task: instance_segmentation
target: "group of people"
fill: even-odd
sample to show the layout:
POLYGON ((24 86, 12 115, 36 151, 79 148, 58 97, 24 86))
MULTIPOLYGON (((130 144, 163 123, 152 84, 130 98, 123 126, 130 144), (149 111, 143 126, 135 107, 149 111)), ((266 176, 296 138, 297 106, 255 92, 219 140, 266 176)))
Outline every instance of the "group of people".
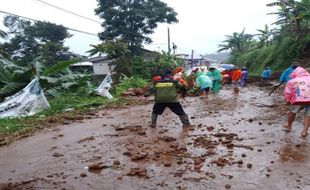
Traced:
POLYGON ((223 70, 221 74, 222 74, 223 78, 222 83, 223 85, 228 84, 237 84, 242 87, 243 87, 247 84, 246 83, 248 76, 248 72, 246 67, 243 67, 241 70, 237 67, 235 67, 231 69, 227 69, 223 70))
MULTIPOLYGON (((234 86, 234 91, 238 91, 239 90, 239 86, 243 87, 247 84, 246 83, 248 76, 248 72, 245 66, 241 70, 236 67, 235 67, 231 69, 225 69, 221 72, 216 68, 212 66, 210 66, 207 72, 204 66, 202 66, 202 67, 194 69, 190 75, 191 76, 193 75, 197 77, 196 78, 195 82, 192 82, 192 84, 196 84, 196 86, 200 88, 201 94, 208 96, 209 89, 210 91, 211 89, 213 93, 218 93, 222 86, 229 84, 233 84, 234 86)), ((194 77, 189 77, 193 80, 194 77)))
MULTIPOLYGON (((310 74, 301 66, 299 62, 293 62, 290 67, 289 67, 283 71, 279 79, 279 83, 277 86, 284 84, 285 86, 283 93, 285 99, 289 105, 289 109, 287 119, 287 123, 282 126, 287 131, 291 131, 293 122, 294 122, 297 113, 304 109, 303 129, 301 133, 302 138, 308 136, 308 129, 310 125, 310 74)), ((271 67, 266 67, 261 74, 261 78, 264 80, 269 80, 271 75, 271 67)))
MULTIPOLYGON (((218 93, 223 83, 231 83, 234 85, 244 86, 248 75, 246 68, 238 69, 237 67, 231 70, 221 72, 214 67, 210 67, 207 69, 204 67, 194 69, 188 77, 184 77, 184 71, 182 67, 178 67, 174 70, 166 69, 162 75, 153 78, 153 84, 154 86, 153 91, 155 94, 155 103, 153 107, 151 118, 151 127, 155 127, 157 122, 158 115, 161 115, 167 106, 173 113, 179 116, 184 128, 191 126, 189 119, 178 99, 179 94, 184 97, 188 89, 195 86, 199 87, 201 94, 208 96, 208 93, 211 89, 214 93, 218 93)), ((308 136, 308 131, 310 124, 310 73, 305 70, 298 62, 293 62, 291 66, 284 71, 280 77, 280 84, 285 84, 285 88, 283 93, 285 98, 289 105, 289 109, 287 123, 282 126, 286 129, 284 130, 290 131, 294 120, 296 116, 301 110, 305 110, 304 121, 303 123, 304 127, 301 133, 302 138, 308 136)), ((270 67, 267 67, 261 76, 264 80, 269 79, 271 71, 270 67)))
POLYGON ((155 127, 157 122, 158 115, 161 115, 167 106, 174 114, 178 115, 184 127, 190 126, 190 123, 188 117, 178 100, 178 95, 184 98, 188 89, 193 88, 199 88, 200 95, 208 97, 209 92, 211 91, 215 94, 219 92, 223 83, 223 79, 228 81, 235 85, 235 89, 239 86, 245 86, 246 81, 248 74, 246 68, 242 68, 242 71, 237 68, 231 69, 231 73, 226 76, 226 72, 220 72, 216 67, 210 66, 207 70, 205 66, 201 66, 200 68, 196 68, 192 70, 189 76, 184 76, 184 70, 182 67, 178 67, 173 70, 167 69, 161 74, 163 75, 153 77, 153 86, 152 90, 155 95, 155 103, 153 107, 151 118, 151 127, 155 127))

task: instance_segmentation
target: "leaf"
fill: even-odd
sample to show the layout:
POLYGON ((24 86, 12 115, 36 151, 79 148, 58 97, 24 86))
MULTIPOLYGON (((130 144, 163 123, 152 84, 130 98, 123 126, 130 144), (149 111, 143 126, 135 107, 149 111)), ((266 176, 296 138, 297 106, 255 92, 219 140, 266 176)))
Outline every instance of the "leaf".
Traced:
POLYGON ((0 72, 0 82, 4 83, 8 83, 12 81, 12 74, 6 70, 5 69, 1 69, 0 72))
POLYGON ((30 69, 26 70, 16 70, 13 72, 12 79, 12 83, 13 81, 16 82, 23 82, 30 81, 30 80, 33 76, 32 70, 30 69))
POLYGON ((47 75, 56 73, 65 69, 69 67, 67 66, 71 66, 70 65, 75 63, 79 61, 76 59, 72 59, 74 60, 64 61, 58 62, 58 63, 52 66, 43 72, 42 75, 45 76, 47 75))
POLYGON ((49 83, 53 83, 53 84, 57 82, 58 80, 58 78, 45 76, 41 76, 40 78, 41 80, 45 80, 49 83))
POLYGON ((15 82, 11 82, 6 84, 2 87, 4 88, 1 88, 0 93, 2 95, 10 94, 15 91, 19 90, 22 87, 24 87, 28 84, 26 83, 19 83, 15 82))
POLYGON ((46 90, 46 93, 54 97, 58 97, 63 94, 62 93, 62 92, 56 89, 52 88, 53 89, 46 90))
POLYGON ((78 85, 78 83, 74 82, 65 82, 67 83, 62 83, 61 86, 66 89, 68 89, 72 86, 74 85, 78 85))

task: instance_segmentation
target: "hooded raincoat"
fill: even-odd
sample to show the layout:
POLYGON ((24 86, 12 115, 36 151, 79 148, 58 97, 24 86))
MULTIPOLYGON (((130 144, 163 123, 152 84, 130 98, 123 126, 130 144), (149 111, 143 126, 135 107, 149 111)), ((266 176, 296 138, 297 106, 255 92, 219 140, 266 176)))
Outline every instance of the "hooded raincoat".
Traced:
POLYGON ((301 67, 297 67, 290 75, 291 80, 288 81, 286 85, 283 93, 286 101, 294 105, 310 105, 310 75, 305 69, 301 67))
POLYGON ((211 78, 212 82, 212 89, 214 93, 218 93, 221 87, 221 82, 222 76, 219 70, 217 69, 212 70, 214 71, 210 71, 206 74, 211 78))
POLYGON ((200 86, 200 89, 204 89, 209 87, 210 89, 212 86, 212 80, 206 75, 199 73, 197 76, 196 80, 196 84, 199 88, 200 86))

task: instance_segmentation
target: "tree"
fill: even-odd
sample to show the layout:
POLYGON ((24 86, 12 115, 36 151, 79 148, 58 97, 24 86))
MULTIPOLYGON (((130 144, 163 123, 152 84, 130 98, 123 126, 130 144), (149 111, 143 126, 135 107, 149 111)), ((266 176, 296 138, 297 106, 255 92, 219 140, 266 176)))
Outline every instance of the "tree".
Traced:
POLYGON ((90 55, 91 56, 98 54, 99 54, 99 57, 102 53, 106 53, 108 56, 108 57, 112 59, 127 55, 131 52, 130 51, 128 48, 128 45, 121 40, 119 39, 115 39, 117 40, 107 40, 103 42, 100 44, 95 45, 91 45, 89 46, 94 47, 88 51, 87 51, 90 55))
POLYGON ((118 82, 119 78, 120 78, 121 74, 129 74, 130 59, 129 54, 130 54, 130 50, 128 49, 128 45, 121 40, 120 39, 116 39, 114 40, 107 40, 103 42, 100 44, 95 45, 91 45, 93 48, 88 51, 87 52, 91 55, 99 54, 100 55, 103 53, 107 54, 108 58, 113 59, 112 65, 114 65, 114 70, 113 81, 118 82))
POLYGON ((17 63, 26 65, 39 56, 43 57, 42 58, 42 63, 48 65, 46 66, 52 65, 61 60, 59 53, 60 52, 68 50, 68 48, 63 45, 65 39, 72 36, 67 32, 67 30, 65 27, 47 22, 42 22, 38 21, 33 23, 13 16, 7 16, 4 21, 4 25, 10 29, 8 33, 13 35, 9 42, 7 42, 2 45, 2 49, 9 53, 14 60, 18 62, 17 63))
POLYGON ((278 1, 271 3, 267 4, 267 6, 277 6, 279 7, 278 12, 272 13, 269 14, 274 14, 278 15, 278 19, 274 24, 280 25, 282 29, 286 32, 292 34, 296 34, 299 40, 300 39, 305 35, 307 34, 309 30, 310 12, 310 0, 303 0, 299 1, 291 0, 278 0, 278 1))
POLYGON ((269 46, 271 45, 272 39, 275 33, 275 30, 273 29, 269 29, 268 25, 266 24, 264 29, 262 30, 260 29, 256 30, 260 33, 255 35, 258 36, 260 41, 259 43, 259 47, 265 46, 263 45, 269 46))
POLYGON ((123 1, 115 0, 98 0, 98 6, 95 10, 96 15, 105 20, 102 24, 104 31, 99 34, 100 40, 112 40, 118 37, 124 40, 128 45, 133 54, 137 53, 138 49, 142 47, 142 43, 152 43, 152 39, 146 35, 152 34, 159 23, 173 23, 178 22, 176 17, 177 13, 165 3, 158 0, 121 0, 123 1))
POLYGON ((232 54, 237 53, 241 53, 250 48, 253 43, 253 36, 249 34, 246 34, 244 33, 245 29, 242 29, 244 30, 240 33, 234 32, 233 35, 226 35, 226 40, 224 40, 222 44, 219 44, 219 47, 218 52, 224 51, 226 50, 230 50, 232 54))

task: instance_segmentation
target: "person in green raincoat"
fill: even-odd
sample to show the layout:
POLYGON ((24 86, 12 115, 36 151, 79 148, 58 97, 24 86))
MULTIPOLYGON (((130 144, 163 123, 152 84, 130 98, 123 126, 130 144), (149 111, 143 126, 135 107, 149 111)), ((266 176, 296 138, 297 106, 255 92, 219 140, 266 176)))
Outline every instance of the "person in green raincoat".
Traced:
POLYGON ((218 93, 221 87, 221 81, 222 77, 220 72, 219 70, 212 66, 210 66, 209 71, 207 74, 207 76, 208 76, 211 78, 212 82, 212 90, 214 93, 218 93))
POLYGON ((212 85, 212 80, 208 76, 201 73, 199 73, 197 74, 196 83, 197 87, 201 88, 200 89, 200 94, 204 95, 204 96, 208 97, 209 90, 211 89, 212 85))

